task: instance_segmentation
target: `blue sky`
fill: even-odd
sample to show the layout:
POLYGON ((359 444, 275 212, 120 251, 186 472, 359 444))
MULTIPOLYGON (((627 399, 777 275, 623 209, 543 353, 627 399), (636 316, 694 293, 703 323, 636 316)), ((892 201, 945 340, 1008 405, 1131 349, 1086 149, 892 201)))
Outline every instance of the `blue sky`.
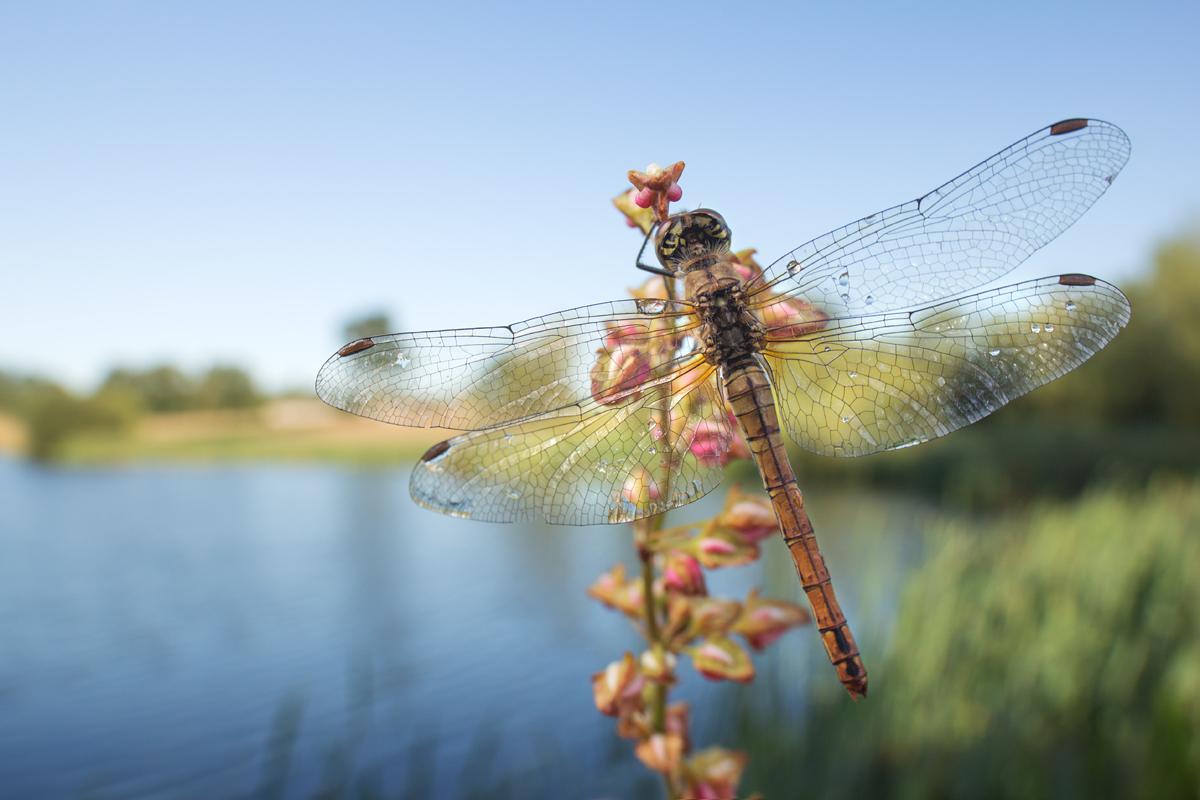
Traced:
POLYGON ((756 247, 767 261, 834 227, 923 194, 1020 138, 1064 117, 1092 116, 1120 125, 1133 141, 1133 157, 1113 188, 1076 226, 1031 259, 1016 278, 1081 270, 1121 283, 1139 275, 1157 244, 1200 221, 1200 47, 1200 2, 1165 3, 775 3, 735 9, 727 3, 578 4, 28 3, 0 7, 0 369, 41 374, 88 390, 114 365, 141 367, 167 361, 195 371, 217 362, 246 366, 269 388, 308 387, 321 363, 339 345, 345 320, 379 308, 408 330, 500 324, 622 295, 642 277, 631 268, 639 242, 608 205, 630 169, 684 159, 683 205, 717 207, 732 225, 736 247, 756 247))

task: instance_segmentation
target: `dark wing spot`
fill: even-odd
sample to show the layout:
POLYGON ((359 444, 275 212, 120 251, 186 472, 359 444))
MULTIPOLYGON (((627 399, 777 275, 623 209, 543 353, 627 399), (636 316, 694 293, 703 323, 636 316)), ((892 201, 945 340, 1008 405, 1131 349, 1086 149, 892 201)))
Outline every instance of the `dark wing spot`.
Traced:
POLYGON ((1076 286, 1090 286, 1096 284, 1096 278, 1082 274, 1065 274, 1060 276, 1059 281, 1059 285, 1076 286))
POLYGON ((1064 134, 1084 128, 1088 125, 1088 120, 1076 118, 1062 121, 1051 126, 1050 131, 1051 136, 1064 134))
POLYGON ((339 356, 344 357, 352 355, 363 351, 371 347, 375 344, 371 338, 363 338, 350 343, 341 348, 338 352, 339 356))
POLYGON ((427 463, 439 457, 449 450, 451 446, 450 441, 442 441, 433 446, 420 458, 420 462, 427 463))

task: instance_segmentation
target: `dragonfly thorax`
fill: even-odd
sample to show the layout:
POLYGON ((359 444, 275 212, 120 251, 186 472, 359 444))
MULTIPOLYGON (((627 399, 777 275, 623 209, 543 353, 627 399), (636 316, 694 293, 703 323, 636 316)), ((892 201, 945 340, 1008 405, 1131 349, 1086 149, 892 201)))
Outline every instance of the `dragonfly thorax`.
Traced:
POLYGON ((722 258, 729 252, 731 232, 720 214, 707 208, 673 215, 661 224, 656 234, 656 255, 661 264, 668 269, 678 272, 685 272, 704 266, 709 262, 722 258))
POLYGON ((699 288, 690 296, 701 322, 699 335, 704 353, 709 361, 728 370, 753 357, 754 353, 761 349, 763 330, 758 320, 748 311, 740 281, 717 280, 699 288))

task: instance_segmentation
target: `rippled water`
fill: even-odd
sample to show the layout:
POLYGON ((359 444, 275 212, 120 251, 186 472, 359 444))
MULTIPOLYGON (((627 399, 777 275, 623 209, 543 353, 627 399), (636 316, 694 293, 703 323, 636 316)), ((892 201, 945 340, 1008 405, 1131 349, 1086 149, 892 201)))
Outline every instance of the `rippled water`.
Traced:
MULTIPOLYGON (((157 467, 93 470, 47 468, 0 460, 0 797, 457 797, 514 773, 550 797, 632 796, 642 772, 592 704, 589 676, 639 643, 623 620, 586 598, 582 589, 616 561, 635 562, 626 527, 567 528, 470 523, 427 512, 411 505, 405 472, 288 466, 157 467)), ((888 616, 909 536, 892 537, 885 553, 864 553, 861 541, 836 531, 861 526, 863 513, 882 514, 880 524, 910 530, 918 512, 892 501, 848 502, 841 496, 812 511, 853 622, 857 597, 866 597, 872 614, 888 616), (862 561, 885 565, 882 572, 843 566, 862 561)), ((781 547, 772 547, 766 576, 760 566, 723 571, 710 586, 718 593, 740 594, 756 582, 778 583, 775 594, 800 597, 781 547)), ((816 637, 800 630, 771 658, 811 660, 816 637)), ((717 689, 690 675, 682 691, 703 707, 717 689)), ((719 495, 691 508, 693 519, 715 510, 719 495)))

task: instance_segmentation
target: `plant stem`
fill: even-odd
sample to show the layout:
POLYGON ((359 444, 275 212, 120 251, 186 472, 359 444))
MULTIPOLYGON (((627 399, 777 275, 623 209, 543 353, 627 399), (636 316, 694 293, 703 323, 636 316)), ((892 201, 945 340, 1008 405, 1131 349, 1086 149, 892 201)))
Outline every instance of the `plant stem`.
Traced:
MULTIPOLYGON (((652 649, 662 650, 661 635, 657 617, 657 606, 654 588, 653 553, 644 547, 639 547, 638 551, 642 566, 643 592, 643 604, 647 625, 647 635, 652 649)), ((666 686, 656 682, 652 687, 651 721, 654 731, 661 733, 665 731, 666 686)))

